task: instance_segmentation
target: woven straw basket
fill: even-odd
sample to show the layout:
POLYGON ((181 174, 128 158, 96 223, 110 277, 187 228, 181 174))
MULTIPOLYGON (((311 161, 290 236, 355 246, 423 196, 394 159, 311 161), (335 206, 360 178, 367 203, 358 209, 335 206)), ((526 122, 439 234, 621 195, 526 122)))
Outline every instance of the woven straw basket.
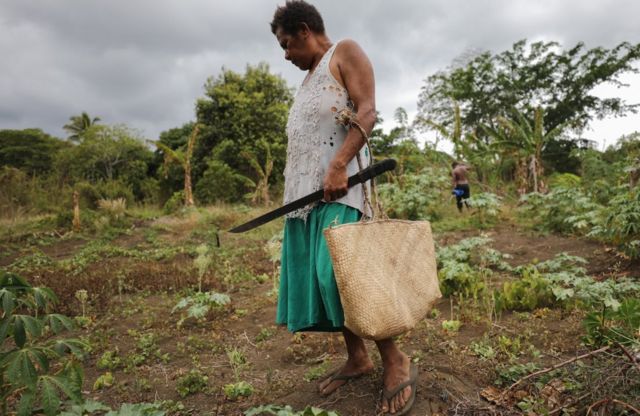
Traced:
POLYGON ((332 259, 335 274, 345 317, 345 326, 358 336, 368 339, 379 340, 402 334, 415 326, 428 312, 435 301, 441 297, 438 280, 433 238, 429 222, 383 219, 341 225, 325 229, 324 233, 332 259))

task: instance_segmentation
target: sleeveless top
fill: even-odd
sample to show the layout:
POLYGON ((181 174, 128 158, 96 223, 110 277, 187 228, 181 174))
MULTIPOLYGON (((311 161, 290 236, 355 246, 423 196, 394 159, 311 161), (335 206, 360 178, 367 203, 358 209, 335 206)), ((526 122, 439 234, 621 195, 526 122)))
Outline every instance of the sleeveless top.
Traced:
MULTIPOLYGON (((284 172, 285 181, 284 202, 286 204, 322 188, 326 170, 345 140, 347 133, 347 128, 337 123, 335 116, 342 109, 352 107, 347 90, 340 85, 330 72, 329 63, 337 46, 336 42, 324 55, 314 70, 308 76, 296 93, 293 104, 290 110, 286 129, 288 138, 286 166, 284 172)), ((356 185, 349 189, 347 195, 335 201, 355 208, 365 214, 365 207, 362 186, 356 185)), ((300 218, 305 220, 308 214, 317 203, 304 207, 288 214, 286 218, 300 218)), ((359 171, 355 156, 347 165, 347 175, 351 176, 359 171)), ((360 151, 363 168, 369 165, 369 151, 365 144, 360 151)), ((370 214, 367 206, 366 215, 370 214)))

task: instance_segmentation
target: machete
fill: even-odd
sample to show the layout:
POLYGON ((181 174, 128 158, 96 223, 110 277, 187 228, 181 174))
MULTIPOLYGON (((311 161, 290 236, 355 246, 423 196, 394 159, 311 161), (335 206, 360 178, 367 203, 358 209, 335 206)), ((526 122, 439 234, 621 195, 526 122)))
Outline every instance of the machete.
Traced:
MULTIPOLYGON (((247 231, 257 227, 283 215, 301 208, 311 203, 321 200, 324 196, 324 190, 321 189, 314 192, 260 216, 250 221, 229 230, 229 232, 235 233, 239 233, 247 231)), ((366 168, 348 178, 347 186, 350 188, 356 184, 363 183, 387 171, 393 170, 396 166, 396 161, 393 159, 385 159, 366 168)))

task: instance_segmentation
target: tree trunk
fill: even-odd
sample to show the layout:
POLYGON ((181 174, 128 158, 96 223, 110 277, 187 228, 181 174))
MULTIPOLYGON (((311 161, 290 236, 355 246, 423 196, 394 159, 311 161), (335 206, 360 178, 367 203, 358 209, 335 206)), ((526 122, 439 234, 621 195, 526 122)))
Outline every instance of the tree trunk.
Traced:
POLYGON ((529 167, 533 180, 533 191, 538 194, 538 184, 537 165, 535 156, 532 156, 531 159, 529 167))
POLYGON ((77 190, 74 190, 73 195, 73 221, 72 223, 73 227, 73 231, 78 232, 80 231, 81 227, 80 213, 79 200, 79 194, 77 190))
POLYGON ((186 159, 185 166, 184 172, 185 170, 184 183, 184 192, 185 206, 189 207, 194 205, 194 201, 192 192, 191 171, 191 166, 190 159, 186 159))

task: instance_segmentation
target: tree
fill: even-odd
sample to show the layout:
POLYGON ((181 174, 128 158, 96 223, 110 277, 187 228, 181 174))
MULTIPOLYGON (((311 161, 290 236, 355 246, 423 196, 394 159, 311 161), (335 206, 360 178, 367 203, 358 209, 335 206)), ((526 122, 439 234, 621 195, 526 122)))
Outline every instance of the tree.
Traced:
POLYGON ((192 188, 192 166, 191 162, 194 146, 199 135, 200 126, 196 124, 193 129, 186 144, 186 149, 175 150, 160 142, 156 142, 155 144, 164 154, 164 169, 166 173, 170 165, 175 164, 179 165, 183 169, 184 175, 184 199, 185 206, 189 207, 194 205, 194 202, 192 188))
MULTIPOLYGON (((580 43, 568 50, 561 50, 557 42, 536 42, 528 45, 525 39, 514 44, 512 49, 493 55, 488 52, 476 56, 465 66, 438 72, 428 77, 421 91, 418 106, 419 118, 442 124, 450 123, 453 119, 453 109, 449 103, 453 98, 460 106, 462 123, 469 132, 482 124, 496 129, 498 116, 506 117, 513 107, 531 119, 536 108, 541 107, 545 114, 544 127, 548 132, 565 123, 579 133, 594 117, 621 116, 630 111, 636 112, 637 104, 630 105, 620 98, 601 98, 593 95, 593 88, 606 82, 623 87, 617 76, 627 72, 639 72, 632 64, 640 58, 640 44, 634 45, 624 42, 611 49, 597 48, 586 50, 584 44, 580 43)), ((488 136, 478 131, 481 139, 490 140, 488 136)))
POLYGON ((79 144, 71 147, 68 151, 58 153, 54 164, 62 182, 73 184, 80 181, 87 181, 91 183, 118 182, 125 186, 135 193, 136 198, 144 198, 149 184, 149 166, 152 162, 153 154, 144 144, 143 140, 138 132, 123 125, 110 126, 104 125, 94 125, 85 132, 83 141, 79 144))
POLYGON ((61 140, 55 138, 45 133, 39 129, 26 129, 22 130, 0 130, 0 166, 11 166, 22 170, 30 174, 42 174, 47 173, 53 168, 53 161, 58 151, 64 148, 68 148, 69 144, 61 140))
POLYGON ((84 138, 84 134, 93 126, 98 124, 96 123, 101 120, 99 117, 95 117, 92 119, 86 112, 82 112, 81 115, 71 116, 70 119, 70 123, 64 125, 63 129, 67 131, 71 134, 68 138, 68 140, 76 142, 80 141, 84 138))
POLYGON ((209 160, 216 159, 237 174, 250 178, 257 184, 260 180, 260 175, 247 161, 243 154, 256 154, 260 166, 267 166, 267 153, 259 149, 259 143, 263 141, 269 143, 273 166, 273 182, 281 184, 286 155, 286 134, 285 130, 289 106, 292 101, 292 94, 285 81, 279 76, 270 73, 268 65, 263 63, 256 66, 248 65, 244 74, 240 74, 224 69, 218 77, 208 79, 205 85, 205 97, 198 99, 196 104, 197 122, 202 125, 199 138, 194 148, 193 161, 194 182, 199 181, 210 166, 223 166, 219 164, 210 165, 209 160))

